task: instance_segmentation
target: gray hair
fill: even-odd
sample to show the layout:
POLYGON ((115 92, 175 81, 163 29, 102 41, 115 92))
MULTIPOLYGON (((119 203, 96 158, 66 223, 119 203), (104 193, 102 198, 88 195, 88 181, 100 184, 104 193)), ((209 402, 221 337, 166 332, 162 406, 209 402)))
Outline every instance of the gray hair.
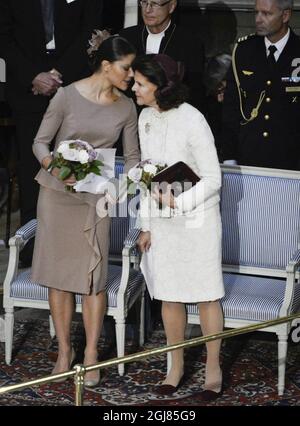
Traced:
POLYGON ((288 10, 288 9, 292 10, 293 8, 293 6, 294 0, 274 0, 277 2, 278 6, 281 10, 288 10))

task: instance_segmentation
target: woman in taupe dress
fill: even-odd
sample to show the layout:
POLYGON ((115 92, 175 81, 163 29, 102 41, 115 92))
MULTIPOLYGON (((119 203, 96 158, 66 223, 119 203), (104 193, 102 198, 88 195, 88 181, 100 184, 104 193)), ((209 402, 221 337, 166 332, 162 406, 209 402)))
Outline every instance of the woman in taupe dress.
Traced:
MULTIPOLYGON (((33 280, 49 287, 49 303, 58 342, 58 357, 52 373, 56 374, 68 370, 75 356, 71 343, 70 333, 72 317, 74 309, 74 293, 82 293, 83 320, 86 336, 86 346, 84 356, 84 365, 97 363, 97 345, 101 330, 106 307, 105 287, 107 274, 110 220, 108 216, 100 218, 96 212, 96 204, 101 196, 88 193, 70 193, 65 190, 65 185, 72 185, 75 181, 73 176, 61 182, 57 177, 60 170, 49 168, 52 160, 49 145, 55 137, 55 152, 60 142, 64 140, 80 139, 89 142, 94 148, 112 148, 123 130, 123 147, 126 171, 139 161, 139 153, 137 137, 137 123, 136 110, 133 102, 117 89, 126 90, 133 74, 131 64, 135 56, 135 49, 124 39, 118 36, 108 37, 99 31, 97 37, 93 36, 93 42, 89 52, 93 74, 89 77, 59 89, 50 103, 34 141, 33 150, 42 167, 36 178, 40 185, 40 191, 37 210, 38 226, 35 244, 32 276, 33 280)), ((85 386, 96 386, 99 381, 99 371, 92 371, 85 374, 85 386)))

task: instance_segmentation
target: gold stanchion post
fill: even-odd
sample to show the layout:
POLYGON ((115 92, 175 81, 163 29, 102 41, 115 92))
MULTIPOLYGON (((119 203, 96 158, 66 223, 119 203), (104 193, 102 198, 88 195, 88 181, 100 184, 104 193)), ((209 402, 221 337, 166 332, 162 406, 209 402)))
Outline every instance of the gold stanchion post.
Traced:
POLYGON ((75 365, 73 369, 74 369, 76 373, 74 378, 75 388, 75 405, 78 406, 83 406, 84 383, 84 378, 86 370, 84 365, 78 364, 76 365, 75 365))

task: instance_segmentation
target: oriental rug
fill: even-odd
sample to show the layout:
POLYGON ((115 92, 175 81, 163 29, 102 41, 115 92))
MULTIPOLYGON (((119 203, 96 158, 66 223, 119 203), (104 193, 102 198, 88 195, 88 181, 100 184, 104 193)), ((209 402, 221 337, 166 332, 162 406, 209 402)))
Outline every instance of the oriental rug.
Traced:
MULTIPOLYGON (((251 334, 228 339, 222 343, 222 361, 224 380, 224 394, 213 403, 203 403, 198 396, 202 386, 205 367, 205 349, 204 345, 186 350, 185 354, 186 372, 187 379, 173 396, 157 396, 153 391, 153 386, 165 377, 166 369, 166 355, 156 356, 127 365, 125 375, 120 378, 116 367, 101 370, 101 380, 98 387, 84 391, 84 406, 144 406, 151 407, 167 406, 171 407, 208 405, 217 406, 300 406, 300 343, 289 342, 286 376, 286 387, 284 396, 279 397, 277 393, 277 337, 270 333, 255 332, 251 334)), ((57 341, 49 336, 48 321, 37 319, 16 321, 14 334, 13 359, 10 366, 5 364, 4 343, 0 343, 0 386, 15 384, 50 374, 56 358, 57 350, 57 341)), ((63 383, 53 383, 0 395, 0 406, 74 406, 74 386, 72 378, 63 383)), ((126 354, 166 345, 162 325, 158 324, 142 349, 137 346, 134 338, 128 338, 126 344, 126 354)), ((74 321, 72 328, 73 343, 77 354, 76 362, 81 363, 84 345, 84 335, 81 321, 74 321)), ((105 331, 106 337, 101 337, 99 344, 100 360, 105 360, 116 356, 114 338, 109 338, 113 333, 105 331)), ((111 324, 106 324, 106 328, 113 330, 111 324)))

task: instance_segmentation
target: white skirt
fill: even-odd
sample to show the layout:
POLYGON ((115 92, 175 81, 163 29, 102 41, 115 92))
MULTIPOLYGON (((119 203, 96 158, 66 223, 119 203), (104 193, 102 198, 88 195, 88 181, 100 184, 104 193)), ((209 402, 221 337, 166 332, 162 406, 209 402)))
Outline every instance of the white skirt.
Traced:
POLYGON ((224 296, 224 288, 222 276, 221 258, 221 237, 222 233, 219 203, 205 211, 191 216, 177 216, 170 218, 155 218, 151 220, 151 249, 144 257, 141 265, 149 291, 151 297, 160 300, 173 302, 192 303, 217 300, 224 296), (151 269, 150 273, 146 270, 148 265, 151 269))

